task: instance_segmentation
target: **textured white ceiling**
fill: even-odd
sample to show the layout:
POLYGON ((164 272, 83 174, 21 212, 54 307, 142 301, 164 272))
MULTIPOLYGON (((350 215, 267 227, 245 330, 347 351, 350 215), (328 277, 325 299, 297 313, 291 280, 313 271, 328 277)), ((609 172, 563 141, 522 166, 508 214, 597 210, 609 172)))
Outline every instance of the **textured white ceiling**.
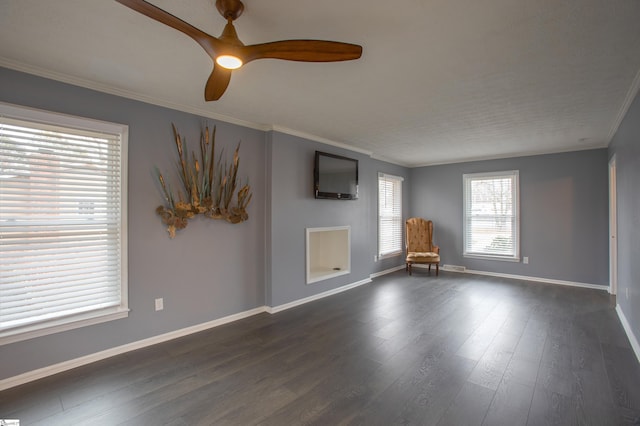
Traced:
MULTIPOLYGON (((249 0, 245 0, 245 12, 234 24, 244 44, 299 38, 327 39, 361 44, 364 50, 361 60, 326 64, 265 60, 255 61, 234 72, 230 85, 220 101, 207 103, 203 99, 204 85, 213 64, 193 39, 110 0, 0 0, 0 64, 18 69, 214 117, 238 121, 262 128, 272 127, 352 146, 397 163, 412 166, 604 147, 608 144, 631 98, 640 86, 640 0, 249 0)), ((225 23, 216 10, 213 0, 155 0, 151 2, 210 34, 219 36, 225 23)))

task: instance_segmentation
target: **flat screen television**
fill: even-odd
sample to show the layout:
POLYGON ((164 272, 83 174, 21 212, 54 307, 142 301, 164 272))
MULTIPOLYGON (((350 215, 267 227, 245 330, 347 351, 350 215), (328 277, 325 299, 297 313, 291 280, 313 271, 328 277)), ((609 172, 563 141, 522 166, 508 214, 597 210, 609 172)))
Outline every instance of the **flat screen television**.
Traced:
POLYGON ((314 180, 314 190, 315 198, 346 200, 354 200, 358 198, 358 160, 338 155, 317 151, 316 150, 315 155, 314 180))

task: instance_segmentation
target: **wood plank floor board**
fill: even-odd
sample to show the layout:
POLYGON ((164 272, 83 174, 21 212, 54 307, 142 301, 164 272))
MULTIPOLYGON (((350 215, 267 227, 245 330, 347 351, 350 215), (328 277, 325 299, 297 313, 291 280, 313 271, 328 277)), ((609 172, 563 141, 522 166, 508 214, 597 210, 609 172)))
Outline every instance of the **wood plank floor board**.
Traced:
MULTIPOLYGON (((400 363, 411 366, 416 365, 422 370, 435 365, 442 361, 452 357, 457 353, 462 345, 468 338, 466 334, 456 333, 451 333, 447 336, 437 335, 429 335, 425 334, 421 335, 421 339, 411 343, 414 347, 416 343, 420 345, 414 349, 410 346, 405 347, 406 351, 399 352, 391 361, 400 363)), ((475 360, 470 363, 475 365, 475 360)))
POLYGON ((640 411, 640 367, 632 350, 628 348, 615 346, 604 343, 601 345, 603 353, 609 383, 613 398, 613 402, 620 407, 628 408, 635 411, 640 411))
POLYGON ((533 331, 529 331, 528 326, 526 326, 524 331, 514 352, 514 357, 530 361, 534 363, 538 363, 541 361, 547 336, 539 330, 533 331))
POLYGON ((424 318, 424 326, 423 330, 428 332, 442 335, 446 335, 450 333, 464 333, 469 336, 475 331, 476 325, 466 321, 470 314, 465 305, 460 300, 456 300, 452 294, 451 299, 445 301, 431 313, 424 318))
POLYGON ((621 425, 636 425, 634 426, 640 425, 640 412, 621 407, 618 407, 619 420, 621 425))
POLYGON ((566 369, 558 365, 543 363, 540 364, 537 381, 537 385, 543 389, 569 397, 572 395, 573 389, 573 375, 571 369, 566 369))
POLYGON ((478 361, 483 356, 491 344, 498 332, 499 327, 481 327, 474 332, 464 343, 456 353, 457 355, 478 361))
POLYGON ((484 387, 467 382, 438 422, 436 426, 468 426, 481 425, 494 396, 494 392, 484 387))
POLYGON ((254 383, 230 395, 226 395, 224 400, 217 404, 211 404, 211 401, 207 401, 184 414, 180 417, 185 420, 191 425, 232 424, 249 424, 266 411, 276 410, 296 399, 296 395, 284 387, 275 385, 274 383, 262 381, 254 383))
MULTIPOLYGON (((166 399, 161 394, 155 393, 153 394, 147 394, 140 398, 134 399, 129 403, 119 406, 102 416, 100 420, 118 420, 125 421, 127 417, 122 418, 122 413, 135 413, 133 412, 143 413, 152 409, 158 405, 149 405, 149 403, 157 402, 158 400, 162 401, 166 399)), ((179 388, 184 383, 177 383, 175 389, 167 388, 161 390, 172 392, 174 398, 184 393, 189 392, 198 387, 203 386, 211 381, 195 376, 188 379, 195 382, 191 384, 185 383, 184 392, 180 392, 179 388)), ((295 359, 289 356, 287 362, 297 362, 301 365, 308 365, 310 369, 317 367, 310 362, 321 360, 316 353, 304 352, 296 352, 295 359)), ((288 363, 285 368, 296 373, 297 370, 288 363)), ((271 369, 265 369, 273 374, 275 372, 271 369)))
POLYGON ((403 270, 374 279, 373 283, 271 315, 264 313, 181 338, 93 363, 0 393, 0 418, 21 418, 21 425, 281 425, 312 424, 318 425, 469 424, 500 425, 640 424, 640 368, 615 312, 615 302, 605 292, 442 271, 439 277, 420 271, 410 277, 403 270))
MULTIPOLYGON (((442 380, 438 378, 447 374, 448 369, 443 366, 437 369, 430 369, 426 376, 422 373, 417 373, 419 367, 415 366, 408 369, 396 380, 352 418, 349 424, 356 425, 422 424, 426 424, 425 416, 432 416, 438 419, 459 391, 463 384, 463 379, 450 377, 445 386, 440 388, 437 394, 434 390, 442 380)), ((469 360, 462 359, 462 363, 473 363, 469 360)))
MULTIPOLYGON (((259 424, 278 425, 293 423, 298 424, 307 424, 319 421, 326 411, 336 407, 342 403, 344 399, 357 399, 361 397, 370 396, 375 390, 366 386, 367 383, 371 384, 370 379, 379 368, 380 364, 355 358, 331 360, 323 370, 314 369, 311 381, 313 386, 304 388, 299 386, 294 389, 298 396, 272 414, 261 419, 259 424)), ((291 389, 291 383, 287 383, 286 387, 291 389)), ((309 383, 309 379, 305 379, 304 383, 309 383)))
MULTIPOLYGON (((270 357, 277 356, 282 349, 272 349, 259 351, 260 355, 252 360, 251 364, 244 364, 243 368, 237 368, 233 367, 229 370, 216 367, 201 371, 196 376, 197 382, 191 389, 177 397, 168 399, 152 409, 142 412, 133 418, 125 422, 125 424, 160 424, 168 420, 185 420, 193 413, 207 413, 213 408, 217 414, 233 408, 240 401, 244 401, 243 394, 248 389, 255 387, 261 378, 260 374, 269 374, 272 370, 259 365, 270 357)), ((270 384, 267 379, 262 386, 270 384)))
MULTIPOLYGON (((182 420, 188 419, 191 412, 199 413, 208 412, 209 408, 214 407, 216 413, 221 414, 240 401, 244 401, 243 393, 248 389, 255 386, 261 375, 277 375, 278 371, 273 370, 275 365, 283 365, 278 361, 289 351, 285 345, 274 344, 255 348, 254 352, 249 356, 235 357, 222 364, 210 365, 204 362, 197 373, 198 384, 179 397, 166 401, 150 410, 141 413, 131 420, 130 424, 142 423, 149 424, 161 422, 167 419, 182 420)), ((280 373, 284 374, 284 367, 280 373)), ((270 383, 267 379, 264 383, 270 383)))
POLYGON ((205 381, 194 375, 156 388, 147 390, 127 389, 117 391, 112 394, 107 394, 65 411, 33 423, 37 426, 94 425, 110 425, 119 424, 148 411, 153 410, 169 399, 174 399, 193 390, 206 385, 205 381))
POLYGON ((354 419, 366 406, 375 394, 374 390, 361 386, 349 387, 347 392, 343 392, 341 398, 334 399, 331 404, 319 413, 310 424, 319 426, 332 425, 346 425, 354 419))
POLYGON ((442 359, 428 370, 428 375, 423 373, 419 380, 413 382, 415 396, 408 401, 395 419, 393 424, 410 424, 421 425, 425 424, 434 425, 440 420, 465 385, 467 378, 477 362, 470 359, 454 355, 442 359))
POLYGON ((495 393, 482 423, 485 426, 523 426, 527 424, 528 417, 534 390, 534 385, 524 384, 510 377, 504 377, 495 393))
POLYGON ((171 363, 171 369, 177 369, 183 367, 186 363, 182 362, 177 365, 173 363, 173 359, 165 353, 161 355, 155 354, 142 359, 136 358, 134 362, 126 362, 126 367, 122 366, 118 369, 109 367, 109 374, 95 375, 91 374, 92 368, 87 366, 79 367, 83 370, 86 370, 88 374, 72 386, 69 386, 60 392, 60 398, 64 409, 67 410, 88 401, 100 396, 128 386, 132 383, 142 380, 148 380, 149 377, 154 377, 162 372, 158 370, 171 363))
POLYGON ((602 309, 586 313, 579 318, 582 326, 586 327, 594 332, 601 343, 606 343, 615 346, 630 348, 630 344, 621 326, 615 310, 611 308, 607 309, 602 309))
POLYGON ((608 388, 608 382, 605 374, 585 371, 580 371, 573 374, 573 389, 572 396, 577 423, 583 425, 612 425, 621 424, 620 414, 614 404, 612 398, 606 398, 611 395, 607 392, 601 395, 603 389, 608 388))
POLYGON ((503 380, 512 381, 525 385, 533 387, 535 386, 538 377, 540 366, 540 361, 534 361, 524 358, 518 358, 514 356, 511 359, 503 375, 503 380))
MULTIPOLYGON (((381 393, 382 389, 389 384, 389 377, 384 377, 373 372, 367 379, 359 380, 355 382, 351 381, 345 384, 341 384, 335 387, 329 398, 329 403, 325 405, 323 409, 319 410, 309 424, 324 425, 347 424, 370 403, 371 400, 381 393)), ((285 419, 289 417, 285 412, 285 419)))
POLYGON ((604 372, 604 365, 600 342, 595 332, 575 321, 570 338, 571 353, 572 369, 575 371, 604 372))
POLYGON ((319 384, 326 381, 334 376, 345 377, 349 377, 350 373, 354 373, 362 369, 370 373, 376 370, 380 363, 370 359, 357 356, 327 356, 325 353, 317 352, 305 362, 301 362, 296 365, 287 365, 287 370, 279 382, 285 388, 298 396, 303 395, 308 393, 319 384))
POLYGON ((364 340, 364 342, 361 341, 359 347, 365 357, 372 359, 381 363, 384 363, 399 352, 413 340, 413 336, 402 334, 400 335, 391 337, 387 339, 383 339, 373 335, 368 335, 364 340))
POLYGON ((493 390, 497 390, 505 372, 512 359, 514 350, 521 336, 499 332, 498 333, 485 353, 479 361, 469 377, 468 381, 493 390))
POLYGON ((20 419, 24 424, 32 424, 42 419, 45 419, 63 412, 62 404, 58 395, 54 390, 42 392, 38 390, 33 393, 29 390, 34 388, 29 384, 21 387, 21 391, 5 396, 0 393, 0 418, 20 419))
POLYGON ((577 424, 577 421, 571 397, 566 396, 546 389, 542 387, 536 386, 534 392, 527 422, 527 425, 534 426, 543 425, 564 426, 577 424))
MULTIPOLYGON (((411 350, 400 353, 383 366, 386 372, 396 371, 394 375, 387 375, 388 386, 373 399, 369 403, 364 410, 352 419, 349 424, 360 425, 405 423, 423 424, 424 416, 431 415, 437 420, 457 394, 475 363, 470 360, 453 355, 447 342, 439 336, 423 340, 429 349, 419 357, 415 356, 417 351, 411 350)), ((378 383, 385 383, 381 379, 378 383)))

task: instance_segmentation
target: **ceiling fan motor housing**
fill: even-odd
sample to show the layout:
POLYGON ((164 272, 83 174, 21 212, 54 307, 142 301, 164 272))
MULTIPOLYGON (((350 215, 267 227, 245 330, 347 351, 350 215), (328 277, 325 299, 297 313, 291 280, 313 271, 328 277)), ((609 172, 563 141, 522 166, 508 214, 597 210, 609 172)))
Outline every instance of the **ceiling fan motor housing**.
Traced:
POLYGON ((241 15, 244 10, 244 4, 239 0, 216 0, 216 7, 220 14, 226 19, 232 21, 236 19, 241 15))

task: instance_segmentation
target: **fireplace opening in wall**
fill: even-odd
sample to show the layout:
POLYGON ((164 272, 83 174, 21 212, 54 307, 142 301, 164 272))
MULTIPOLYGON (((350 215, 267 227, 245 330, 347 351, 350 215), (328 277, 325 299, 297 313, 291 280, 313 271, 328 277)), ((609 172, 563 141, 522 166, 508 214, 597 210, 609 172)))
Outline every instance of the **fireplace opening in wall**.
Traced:
POLYGON ((350 226, 335 226, 337 227, 306 228, 306 282, 309 284, 350 273, 350 226))

